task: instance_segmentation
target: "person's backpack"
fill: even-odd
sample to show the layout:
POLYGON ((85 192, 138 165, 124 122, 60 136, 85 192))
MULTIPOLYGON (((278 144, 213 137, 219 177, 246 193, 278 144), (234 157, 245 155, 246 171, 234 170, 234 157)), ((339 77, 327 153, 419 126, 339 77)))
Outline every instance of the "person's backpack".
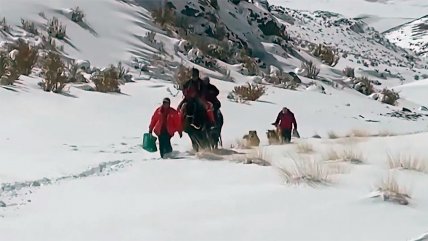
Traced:
POLYGON ((145 133, 143 136, 143 143, 142 145, 143 149, 149 152, 156 152, 157 150, 156 142, 157 138, 151 134, 149 133, 145 133))

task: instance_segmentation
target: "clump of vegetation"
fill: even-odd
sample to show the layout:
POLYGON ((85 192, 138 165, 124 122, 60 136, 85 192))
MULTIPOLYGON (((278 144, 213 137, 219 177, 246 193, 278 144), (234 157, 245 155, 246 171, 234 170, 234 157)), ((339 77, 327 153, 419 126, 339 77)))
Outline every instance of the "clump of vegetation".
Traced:
POLYGON ((232 92, 235 95, 240 99, 246 101, 255 101, 257 100, 266 93, 266 87, 262 85, 246 83, 248 85, 236 86, 232 92))
POLYGON ((174 26, 175 20, 176 20, 175 11, 173 7, 169 4, 166 4, 161 7, 152 11, 151 15, 154 20, 154 22, 158 24, 162 27, 164 28, 168 26, 168 25, 173 26, 174 26))
POLYGON ((318 44, 320 45, 315 46, 313 50, 312 49, 312 54, 316 57, 322 60, 322 62, 328 65, 333 67, 337 65, 338 61, 340 60, 340 56, 338 52, 339 51, 334 50, 331 48, 322 44, 318 44))
POLYGON ((174 87, 178 90, 182 90, 185 83, 191 79, 192 73, 192 69, 185 66, 181 64, 178 68, 175 74, 174 81, 174 87))
POLYGON ((395 105, 398 99, 400 99, 399 93, 394 91, 394 90, 389 89, 385 88, 381 91, 381 102, 387 104, 391 105, 395 105))
POLYGON ((402 187, 393 176, 389 176, 388 178, 381 181, 378 185, 377 190, 378 194, 373 197, 380 197, 385 201, 387 201, 397 203, 401 205, 408 205, 409 203, 409 199, 411 198, 406 189, 406 188, 402 187))
POLYGON ((66 27, 55 17, 54 17, 48 21, 48 33, 51 37, 63 40, 66 36, 66 27))
POLYGON ((9 25, 7 24, 6 19, 4 16, 0 21, 0 31, 7 32, 5 33, 10 33, 10 29, 11 29, 9 25))
POLYGON ((65 74, 65 69, 66 69, 65 65, 61 59, 59 54, 53 52, 49 52, 43 61, 42 72, 45 80, 42 84, 44 91, 57 93, 61 93, 66 85, 67 76, 65 74))
POLYGON ((36 26, 34 22, 27 20, 21 19, 21 27, 26 31, 32 34, 36 35, 40 34, 39 33, 36 26))
POLYGON ((351 78, 355 78, 355 69, 350 67, 347 67, 342 71, 345 76, 351 78))
POLYGON ((77 8, 72 9, 71 18, 72 21, 77 23, 82 22, 83 22, 83 19, 85 16, 84 12, 79 7, 75 7, 77 8))
POLYGON ((370 95, 375 92, 372 84, 368 77, 364 76, 363 77, 359 77, 354 79, 353 84, 354 82, 353 88, 359 92, 365 95, 370 95))
POLYGON ((313 79, 316 79, 319 73, 320 73, 320 69, 317 67, 313 61, 309 61, 309 62, 304 61, 303 63, 302 61, 301 69, 303 69, 306 73, 306 77, 313 79))
POLYGON ((108 68, 102 71, 99 71, 92 76, 91 79, 95 85, 95 90, 99 92, 106 93, 113 92, 120 93, 119 82, 119 74, 116 67, 112 65, 108 68))
POLYGON ((13 56, 12 59, 12 65, 16 72, 23 75, 29 75, 31 72, 33 67, 36 65, 38 57, 38 50, 36 47, 29 45, 26 41, 22 39, 18 39, 17 41, 10 45, 10 50, 13 56))

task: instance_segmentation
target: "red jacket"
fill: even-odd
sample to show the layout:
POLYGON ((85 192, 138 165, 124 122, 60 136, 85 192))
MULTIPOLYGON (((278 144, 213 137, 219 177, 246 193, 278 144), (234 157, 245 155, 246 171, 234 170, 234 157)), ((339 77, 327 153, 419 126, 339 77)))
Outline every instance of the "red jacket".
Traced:
POLYGON ((293 124, 295 129, 297 130, 297 123, 294 114, 290 111, 289 111, 286 113, 285 114, 281 111, 278 115, 276 120, 274 124, 280 128, 281 129, 293 130, 293 124))
POLYGON ((199 98, 201 95, 201 80, 199 79, 197 80, 190 80, 185 83, 183 87, 183 94, 186 100, 197 97, 199 98))
POLYGON ((155 134, 159 136, 161 134, 163 126, 165 127, 166 127, 168 133, 172 136, 173 136, 175 132, 179 132, 180 133, 182 132, 181 121, 180 113, 173 108, 170 107, 168 110, 165 110, 161 107, 159 107, 154 113, 151 119, 151 122, 149 127, 149 131, 153 131, 155 134), (165 126, 164 126, 164 122, 166 119, 166 123, 165 126))

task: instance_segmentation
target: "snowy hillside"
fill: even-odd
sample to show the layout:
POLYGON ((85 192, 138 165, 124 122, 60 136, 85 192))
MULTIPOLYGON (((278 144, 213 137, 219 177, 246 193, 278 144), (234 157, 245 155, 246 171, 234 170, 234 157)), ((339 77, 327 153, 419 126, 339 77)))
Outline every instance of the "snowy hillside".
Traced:
MULTIPOLYGON (((413 240, 428 232, 428 153, 426 147, 428 120, 427 80, 414 80, 428 75, 427 63, 411 52, 395 45, 366 23, 352 18, 340 9, 320 7, 335 1, 301 1, 314 9, 298 10, 296 1, 280 1, 286 7, 268 6, 265 1, 207 0, 173 0, 164 5, 160 0, 62 0, 58 1, 32 0, 0 1, 0 21, 6 16, 0 28, 0 103, 3 103, 0 130, 0 241, 101 240, 413 240), (195 66, 219 88, 225 122, 222 134, 223 146, 219 150, 194 153, 188 136, 174 136, 172 142, 176 159, 159 159, 159 153, 148 153, 141 148, 142 134, 148 131, 150 118, 165 96, 171 98, 173 108, 183 99, 179 89, 181 71, 195 66), (296 115, 300 137, 285 145, 270 145, 266 132, 284 105, 296 115), (255 101, 243 100, 235 88, 248 83, 264 89, 265 93, 255 101), (243 136, 252 130, 257 131, 261 145, 254 147, 243 146, 243 136), (54 16, 67 33, 60 36, 51 29, 54 16), (78 22, 74 15, 77 5, 85 14, 78 22), (61 90, 46 88, 53 78, 61 90), (28 64, 32 58, 35 62, 25 69, 21 65, 28 64), (22 24, 21 17, 29 21, 22 24)), ((372 3, 364 1, 355 11, 370 14, 373 6, 387 6, 383 17, 396 14, 393 8, 405 6, 396 2, 372 3)), ((417 0, 409 0, 409 9, 418 15, 417 0)))
POLYGON ((413 21, 397 27, 390 30, 386 33, 387 38, 400 47, 410 49, 419 55, 427 55, 428 51, 428 15, 413 21))
POLYGON ((385 1, 381 0, 347 0, 345 5, 342 0, 321 0, 317 1, 305 0, 269 0, 270 3, 274 5, 283 6, 295 9, 314 11, 319 10, 328 11, 342 14, 350 18, 362 18, 367 23, 381 32, 386 31, 397 26, 426 15, 428 11, 428 7, 425 0, 389 0, 385 1))

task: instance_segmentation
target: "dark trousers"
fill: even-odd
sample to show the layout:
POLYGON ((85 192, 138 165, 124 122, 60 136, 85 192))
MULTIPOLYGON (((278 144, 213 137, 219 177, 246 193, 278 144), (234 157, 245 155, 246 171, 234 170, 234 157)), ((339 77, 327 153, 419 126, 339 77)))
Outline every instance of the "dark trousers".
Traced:
POLYGON ((167 131, 167 130, 164 129, 158 137, 159 139, 159 149, 161 157, 162 159, 164 156, 164 155, 172 152, 171 138, 172 138, 167 131))
POLYGON ((291 139, 292 130, 288 129, 281 129, 281 137, 282 137, 284 142, 286 143, 290 143, 291 139))

